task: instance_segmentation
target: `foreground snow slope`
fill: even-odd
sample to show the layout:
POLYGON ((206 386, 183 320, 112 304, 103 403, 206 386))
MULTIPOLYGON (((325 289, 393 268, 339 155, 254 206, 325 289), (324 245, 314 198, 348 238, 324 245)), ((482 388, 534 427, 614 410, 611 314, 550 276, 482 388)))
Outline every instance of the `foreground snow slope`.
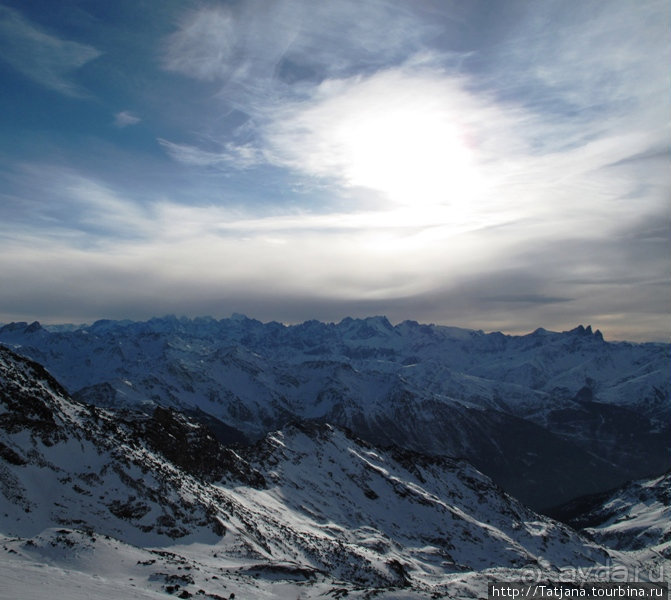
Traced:
POLYGON ((300 422, 271 433, 250 448, 224 449, 202 426, 173 411, 159 408, 150 413, 118 412, 95 408, 72 399, 42 367, 0 347, 0 493, 4 496, 0 513, 0 569, 14 597, 44 598, 57 589, 71 597, 103 597, 152 598, 163 592, 210 597, 317 597, 324 594, 369 597, 374 592, 400 598, 426 597, 432 594, 481 595, 488 578, 511 576, 526 568, 550 578, 562 569, 611 564, 611 560, 629 561, 625 555, 613 554, 564 526, 525 508, 465 461, 426 457, 407 450, 378 449, 330 425, 300 422))

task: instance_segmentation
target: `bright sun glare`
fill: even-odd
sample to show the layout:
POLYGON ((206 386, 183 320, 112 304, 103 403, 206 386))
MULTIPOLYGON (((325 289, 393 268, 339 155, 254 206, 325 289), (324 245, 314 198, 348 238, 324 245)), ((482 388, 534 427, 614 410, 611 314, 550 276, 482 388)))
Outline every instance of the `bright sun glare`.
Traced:
POLYGON ((312 106, 298 105, 275 124, 273 144, 284 149, 286 162, 306 173, 335 179, 349 187, 369 190, 386 203, 387 216, 398 215, 397 226, 412 212, 412 221, 418 217, 426 224, 464 224, 477 222, 484 188, 481 174, 476 167, 475 149, 466 141, 472 137, 468 124, 469 107, 473 101, 470 95, 462 90, 457 82, 438 75, 414 74, 403 69, 377 74, 367 79, 334 80, 323 84, 319 98, 312 106))
POLYGON ((447 205, 455 208, 463 205, 472 191, 474 182, 471 153, 462 141, 456 127, 447 121, 443 114, 429 112, 421 113, 408 108, 392 108, 346 120, 337 132, 336 144, 342 153, 346 169, 345 176, 351 185, 365 187, 380 191, 396 205, 411 207, 425 207, 447 205))

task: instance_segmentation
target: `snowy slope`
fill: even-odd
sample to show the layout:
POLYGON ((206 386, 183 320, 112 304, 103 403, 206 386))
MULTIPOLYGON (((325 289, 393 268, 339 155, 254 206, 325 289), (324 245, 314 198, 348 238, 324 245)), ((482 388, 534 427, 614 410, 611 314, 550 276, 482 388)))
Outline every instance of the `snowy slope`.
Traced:
POLYGON ((383 317, 346 319, 337 324, 311 321, 291 327, 257 321, 238 315, 225 320, 161 318, 141 323, 104 321, 72 330, 16 323, 0 328, 0 341, 44 364, 78 398, 99 406, 134 407, 158 404, 184 410, 198 409, 224 422, 236 439, 257 439, 295 419, 315 419, 352 429, 360 436, 376 444, 394 444, 425 453, 466 457, 511 492, 533 506, 544 508, 580 495, 614 487, 626 480, 663 472, 671 461, 671 394, 668 373, 669 345, 609 343, 598 333, 582 327, 561 334, 540 330, 526 336, 512 336, 406 322, 393 326, 383 317))
POLYGON ((203 426, 176 412, 160 407, 147 412, 106 410, 74 401, 41 366, 0 347, 0 596, 10 598, 165 598, 166 593, 185 598, 372 598, 483 597, 488 581, 535 576, 551 580, 567 570, 639 565, 640 558, 610 551, 520 504, 465 461, 425 456, 400 448, 381 450, 327 424, 301 421, 269 434, 252 446, 225 449, 203 426))
POLYGON ((30 537, 49 527, 68 526, 92 530, 133 543, 165 543, 177 537, 199 540, 214 540, 221 527, 220 516, 210 511, 202 496, 203 484, 196 479, 183 477, 183 471, 152 447, 149 438, 142 440, 143 419, 128 424, 121 416, 71 400, 60 386, 38 365, 0 348, 0 490, 6 501, 0 514, 0 526, 5 533, 30 537))
POLYGON ((295 597, 299 591, 313 597, 339 589, 354 593, 366 590, 406 590, 405 598, 445 592, 454 580, 472 587, 471 574, 532 567, 549 573, 561 568, 600 565, 611 559, 606 551, 567 528, 525 508, 464 461, 424 457, 405 450, 379 450, 327 424, 300 423, 272 433, 253 446, 235 451, 222 447, 199 425, 172 411, 160 408, 150 414, 109 411, 75 402, 41 366, 0 348, 0 492, 3 498, 0 514, 0 569, 15 598, 42 598, 58 589, 72 597, 112 597, 150 598, 165 592, 216 597, 245 593, 258 597, 295 597))
POLYGON ((634 481, 614 491, 598 495, 581 498, 559 508, 555 513, 571 525, 582 530, 603 545, 620 550, 639 550, 645 548, 653 548, 658 552, 671 557, 671 473, 645 480, 634 481))
POLYGON ((255 489, 243 487, 235 491, 258 506, 278 506, 284 515, 292 514, 303 535, 333 536, 361 554, 356 563, 384 560, 388 563, 398 561, 412 577, 431 578, 450 571, 481 570, 495 565, 517 567, 527 564, 560 565, 590 564, 605 558, 599 549, 586 547, 571 531, 523 507, 466 462, 426 457, 403 450, 384 451, 368 445, 328 425, 297 424, 270 435, 250 452, 251 464, 266 476, 268 487, 255 489))

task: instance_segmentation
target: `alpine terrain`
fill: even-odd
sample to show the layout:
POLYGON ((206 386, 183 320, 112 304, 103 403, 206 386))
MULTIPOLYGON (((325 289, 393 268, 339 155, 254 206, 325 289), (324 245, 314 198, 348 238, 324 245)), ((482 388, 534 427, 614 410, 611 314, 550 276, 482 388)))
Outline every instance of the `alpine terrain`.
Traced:
POLYGON ((261 322, 238 315, 226 320, 161 318, 143 322, 100 321, 87 328, 45 328, 38 324, 14 323, 0 328, 0 342, 43 364, 75 398, 100 407, 173 407, 217 429, 222 441, 255 441, 293 420, 315 420, 352 430, 359 438, 380 446, 394 445, 429 455, 463 457, 520 500, 542 511, 579 496, 611 489, 627 481, 660 474, 671 466, 671 381, 668 375, 669 344, 607 343, 599 332, 580 326, 563 334, 539 330, 523 337, 406 322, 392 326, 386 318, 346 319, 337 324, 311 321, 295 326, 261 322))
POLYGON ((0 432, 0 596, 10 598, 217 598, 442 598, 487 597, 487 582, 589 577, 619 569, 653 581, 669 567, 669 447, 668 344, 609 343, 588 327, 558 334, 541 330, 519 337, 404 322, 394 326, 381 317, 330 324, 311 322, 289 327, 236 316, 226 320, 161 318, 142 323, 105 321, 82 327, 50 327, 16 322, 0 329, 0 432))

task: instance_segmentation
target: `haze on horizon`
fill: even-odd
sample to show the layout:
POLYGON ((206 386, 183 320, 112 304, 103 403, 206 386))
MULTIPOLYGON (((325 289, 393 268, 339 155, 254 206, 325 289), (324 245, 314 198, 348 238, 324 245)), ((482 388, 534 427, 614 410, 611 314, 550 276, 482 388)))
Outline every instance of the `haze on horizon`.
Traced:
POLYGON ((516 334, 542 327, 560 332, 587 323, 610 339, 669 341, 671 337, 670 106, 671 8, 666 1, 451 1, 435 0, 314 3, 307 0, 155 0, 149 3, 28 0, 0 0, 0 119, 0 321, 83 322, 104 318, 140 320, 168 313, 222 318, 236 311, 264 321, 296 322, 376 315, 516 334))

